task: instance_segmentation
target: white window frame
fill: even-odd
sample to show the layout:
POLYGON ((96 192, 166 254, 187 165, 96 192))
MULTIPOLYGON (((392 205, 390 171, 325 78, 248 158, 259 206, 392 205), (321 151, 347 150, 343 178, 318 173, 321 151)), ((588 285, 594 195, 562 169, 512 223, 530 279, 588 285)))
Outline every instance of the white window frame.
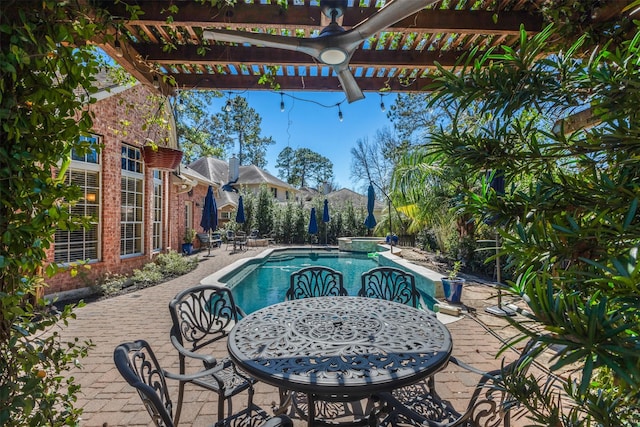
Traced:
POLYGON ((153 185, 152 208, 152 250, 155 252, 161 252, 163 245, 163 237, 162 233, 163 227, 163 220, 164 192, 163 179, 164 173, 159 170, 153 170, 153 185))
MULTIPOLYGON (((102 189, 101 158, 97 150, 93 150, 79 158, 74 158, 76 153, 72 152, 72 158, 64 180, 68 185, 73 184, 79 185, 83 193, 83 197, 70 209, 74 215, 91 216, 94 220, 89 228, 82 228, 74 230, 56 230, 54 241, 54 262, 60 265, 67 265, 80 261, 92 263, 101 260, 101 199, 102 189), (95 174, 96 186, 92 187, 88 185, 89 181, 86 177, 90 174, 95 174), (83 185, 77 178, 84 173, 83 185), (76 253, 82 255, 72 255, 76 253)), ((93 135, 88 137, 81 137, 81 139, 88 141, 97 146, 101 143, 98 136, 93 135)))
POLYGON ((193 223, 193 202, 191 201, 185 201, 185 228, 184 232, 186 233, 187 231, 192 229, 194 228, 193 223))
POLYGON ((144 250, 144 170, 141 150, 136 147, 123 143, 121 153, 121 200, 120 237, 120 254, 121 258, 125 258, 142 255, 144 250))

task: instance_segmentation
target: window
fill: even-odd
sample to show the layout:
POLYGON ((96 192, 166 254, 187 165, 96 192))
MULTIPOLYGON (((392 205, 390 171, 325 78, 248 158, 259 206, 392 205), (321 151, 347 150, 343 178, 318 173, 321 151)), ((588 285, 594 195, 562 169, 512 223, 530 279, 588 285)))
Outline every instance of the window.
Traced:
POLYGON ((226 211, 222 211, 221 213, 220 211, 220 218, 224 220, 230 220, 231 217, 230 212, 226 211))
POLYGON ((121 248, 120 252, 121 256, 137 255, 142 253, 143 231, 143 180, 141 151, 137 148, 122 144, 121 173, 121 236, 120 240, 121 244, 121 248))
POLYGON ((154 251, 162 251, 162 218, 163 196, 163 180, 162 182, 163 173, 158 170, 153 170, 153 192, 152 233, 152 247, 154 251))
POLYGON ((277 188, 273 188, 272 186, 271 190, 273 197, 276 198, 278 197, 278 192, 277 188))
POLYGON ((100 206, 101 194, 99 158, 97 147, 100 140, 95 136, 81 138, 81 142, 89 145, 86 153, 81 155, 74 150, 72 154, 72 161, 69 168, 65 174, 65 181, 67 185, 77 185, 83 193, 83 198, 70 208, 71 215, 91 217, 91 223, 88 227, 74 230, 66 230, 58 229, 55 234, 54 259, 56 263, 63 264, 81 261, 97 261, 99 257, 99 242, 100 206))
POLYGON ((185 204, 185 233, 189 230, 193 229, 193 203, 190 201, 186 201, 185 204))
POLYGON ((287 191, 285 191, 285 199, 288 200, 290 199, 290 193, 287 189, 287 191))

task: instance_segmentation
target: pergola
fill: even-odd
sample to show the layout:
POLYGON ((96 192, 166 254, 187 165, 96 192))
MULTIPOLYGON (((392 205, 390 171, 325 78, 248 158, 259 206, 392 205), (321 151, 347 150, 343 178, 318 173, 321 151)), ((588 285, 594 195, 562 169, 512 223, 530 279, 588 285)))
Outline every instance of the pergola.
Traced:
MULTIPOLYGON (((203 38, 203 30, 223 28, 299 37, 313 37, 329 22, 321 11, 319 0, 290 0, 287 9, 277 5, 274 0, 243 0, 233 7, 212 7, 209 2, 149 0, 131 1, 142 13, 132 16, 123 3, 104 1, 98 5, 109 11, 114 20, 113 40, 102 41, 104 50, 140 82, 159 87, 164 94, 172 94, 176 90, 194 89, 239 90, 272 90, 272 85, 259 83, 261 76, 271 75, 270 82, 279 85, 280 90, 342 91, 332 68, 304 53, 246 44, 214 41, 203 38)), ((539 11, 545 0, 441 0, 396 23, 365 41, 355 52, 350 62, 351 71, 361 89, 370 92, 386 91, 411 92, 421 91, 430 82, 428 76, 437 63, 450 68, 463 55, 476 48, 479 55, 492 47, 503 45, 518 47, 521 26, 530 35, 540 31, 544 24, 539 11)), ((381 0, 350 0, 340 23, 345 30, 351 28, 373 14, 385 3, 381 0)), ((591 18, 595 21, 606 21, 618 18, 629 1, 611 1, 591 18)), ((393 0, 404 2, 416 0, 393 0)))

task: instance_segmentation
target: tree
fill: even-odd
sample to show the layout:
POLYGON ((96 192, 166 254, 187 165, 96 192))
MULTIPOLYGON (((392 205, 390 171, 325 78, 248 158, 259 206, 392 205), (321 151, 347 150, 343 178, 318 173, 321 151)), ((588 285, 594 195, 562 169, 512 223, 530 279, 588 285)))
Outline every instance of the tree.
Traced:
POLYGON ((351 162, 351 178, 361 182, 364 181, 366 189, 371 181, 377 183, 387 194, 389 191, 389 185, 392 172, 401 151, 401 144, 396 136, 388 126, 377 130, 372 142, 367 137, 356 140, 356 146, 351 148, 352 161, 351 162))
POLYGON ((276 161, 276 167, 278 170, 278 176, 282 179, 291 184, 293 180, 293 170, 295 162, 295 151, 290 147, 285 147, 279 154, 276 161))
POLYGON ((228 100, 227 104, 222 108, 222 112, 215 114, 212 118, 212 132, 218 141, 220 146, 224 148, 224 154, 229 155, 228 151, 233 148, 237 140, 239 148, 238 157, 240 165, 252 164, 261 168, 266 167, 266 151, 268 146, 276 143, 271 137, 261 137, 261 118, 257 112, 249 106, 245 97, 237 96, 228 100))
POLYGON ((58 332, 50 330, 53 325, 63 325, 74 316, 71 305, 61 311, 53 310, 37 291, 46 285, 45 279, 57 273, 57 264, 45 265, 47 249, 51 247, 56 228, 76 230, 89 222, 72 214, 68 206, 80 198, 78 187, 64 185, 64 173, 70 162, 72 149, 81 154, 95 148, 80 140, 91 133, 93 96, 97 91, 94 76, 98 71, 99 59, 95 51, 87 41, 105 33, 105 23, 75 8, 75 3, 44 0, 25 7, 21 2, 7 1, 0 3, 0 69, 3 73, 0 88, 0 140, 2 144, 0 155, 0 305, 0 394, 0 424, 6 426, 45 425, 52 426, 77 425, 82 410, 73 406, 79 389, 72 378, 64 378, 63 374, 88 353, 91 343, 61 341, 58 332))
POLYGON ((273 230, 274 225, 273 216, 272 214, 274 209, 274 198, 266 185, 261 185, 260 188, 256 204, 255 226, 261 235, 265 235, 273 230))
POLYGON ((216 91, 203 91, 192 90, 180 92, 173 108, 176 118, 176 128, 179 144, 183 152, 183 162, 189 163, 201 157, 212 156, 222 158, 226 155, 226 147, 218 143, 218 135, 211 131, 214 127, 213 116, 209 114, 208 108, 214 99, 222 95, 216 91))
POLYGON ((457 75, 443 70, 432 87, 435 91, 429 105, 456 105, 456 115, 474 105, 482 117, 491 118, 482 129, 467 133, 465 124, 456 122, 452 129, 439 131, 432 137, 438 140, 439 152, 448 156, 448 164, 484 170, 488 166, 503 170, 508 182, 517 182, 520 176, 534 176, 530 184, 510 187, 503 196, 490 189, 485 180, 476 192, 467 191, 465 201, 457 205, 481 222, 488 220, 496 225, 502 241, 500 254, 515 271, 510 290, 527 304, 529 324, 511 322, 522 334, 514 340, 533 338, 544 348, 559 348, 550 367, 552 371, 568 370, 568 380, 552 375, 541 386, 534 376, 514 375, 503 384, 529 411, 532 420, 543 425, 582 426, 639 426, 640 362, 637 351, 640 346, 640 266, 637 255, 640 242, 640 223, 638 216, 640 164, 632 154, 640 152, 638 115, 640 68, 640 31, 611 50, 604 46, 585 52, 584 37, 550 58, 541 55, 556 35, 550 26, 529 41, 523 32, 518 51, 506 47, 475 62, 462 62, 457 75), (570 117, 587 104, 594 119, 589 127, 573 125, 570 117), (564 390, 564 396, 552 390, 564 390), (548 121, 541 126, 540 118, 548 121))
POLYGON ((461 111, 455 118, 455 100, 449 105, 430 105, 431 98, 429 94, 398 95, 397 103, 392 106, 390 116, 399 135, 412 142, 397 158, 390 185, 395 204, 399 205, 399 209, 410 219, 408 230, 417 233, 426 228, 432 231, 440 250, 453 258, 463 260, 469 264, 474 262, 476 224, 472 215, 457 208, 458 204, 465 202, 466 194, 476 188, 483 172, 477 168, 462 164, 449 162, 450 153, 441 151, 436 137, 438 129, 453 130, 455 125, 459 126, 464 125, 465 132, 456 133, 458 140, 458 146, 464 146, 468 134, 475 132, 485 121, 470 111, 461 111), (450 235, 452 229, 446 222, 450 220, 455 221, 455 236, 450 235), (428 113, 416 114, 417 120, 411 120, 412 112, 425 109, 428 113))
POLYGON ((329 159, 307 148, 301 148, 294 150, 288 146, 279 153, 276 165, 278 169, 278 176, 293 186, 302 187, 318 187, 333 180, 333 164, 329 159))

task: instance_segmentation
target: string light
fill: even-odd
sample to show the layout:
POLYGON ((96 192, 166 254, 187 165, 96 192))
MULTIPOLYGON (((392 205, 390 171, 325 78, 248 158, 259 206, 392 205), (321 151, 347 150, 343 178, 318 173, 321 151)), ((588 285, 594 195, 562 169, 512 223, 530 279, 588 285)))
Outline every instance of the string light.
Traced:
POLYGON ((282 112, 286 111, 285 110, 285 106, 283 98, 284 94, 284 93, 281 92, 280 95, 281 95, 280 110, 282 112))
POLYGON ((153 80, 152 82, 154 87, 157 89, 160 87, 160 83, 157 75, 154 74, 153 76, 153 80))
POLYGON ((383 94, 379 94, 380 96, 380 108, 382 112, 385 112, 386 110, 385 103, 384 105, 383 98, 383 94))
POLYGON ((116 29, 115 39, 114 44, 114 48, 116 57, 122 58, 123 56, 123 52, 119 38, 120 28, 119 24, 116 29))
POLYGON ((338 117, 340 122, 343 122, 343 114, 340 107, 340 103, 337 104, 338 108, 338 117))

